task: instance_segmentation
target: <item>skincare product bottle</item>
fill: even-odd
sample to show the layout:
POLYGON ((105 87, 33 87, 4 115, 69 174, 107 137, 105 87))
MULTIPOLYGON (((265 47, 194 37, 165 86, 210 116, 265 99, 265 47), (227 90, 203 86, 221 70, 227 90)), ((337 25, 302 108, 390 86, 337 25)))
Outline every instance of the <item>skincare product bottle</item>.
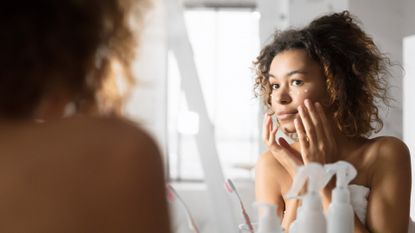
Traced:
POLYGON ((290 190, 287 194, 287 198, 301 198, 302 204, 297 213, 297 218, 295 221, 295 233, 326 233, 326 219, 323 213, 322 203, 319 191, 325 186, 329 179, 329 178, 323 166, 317 163, 310 163, 298 168, 293 184, 290 190), (303 188, 303 187, 307 180, 307 189, 305 194, 301 196, 296 196, 303 188))
POLYGON ((353 209, 350 203, 350 193, 348 188, 348 184, 356 177, 357 173, 356 169, 350 163, 343 161, 339 161, 332 164, 325 165, 326 172, 336 175, 336 187, 332 191, 331 202, 328 208, 327 217, 327 233, 354 233, 354 214, 353 209))
POLYGON ((272 204, 262 203, 255 203, 256 208, 257 206, 258 212, 258 228, 257 233, 283 233, 282 227, 281 226, 281 222, 276 212, 276 206, 272 204))

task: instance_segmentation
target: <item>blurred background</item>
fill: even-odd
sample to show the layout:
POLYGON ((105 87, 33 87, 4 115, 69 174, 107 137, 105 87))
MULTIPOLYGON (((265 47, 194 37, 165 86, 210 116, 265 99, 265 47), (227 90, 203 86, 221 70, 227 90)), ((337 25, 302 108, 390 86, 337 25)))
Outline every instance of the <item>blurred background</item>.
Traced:
MULTIPOLYGON (((390 109, 382 108, 384 128, 378 135, 392 135, 405 141, 415 156, 415 123, 410 119, 415 119, 414 101, 415 51, 415 32, 415 1, 408 0, 232 0, 153 0, 153 6, 147 17, 145 30, 141 36, 141 46, 135 66, 138 82, 125 112, 150 132, 158 142, 164 156, 166 178, 177 191, 190 210, 201 232, 237 232, 235 225, 243 222, 235 195, 226 193, 223 183, 228 177, 233 180, 251 215, 254 196, 254 173, 253 168, 258 157, 265 149, 260 138, 263 110, 253 91, 254 70, 252 64, 263 45, 269 41, 274 31, 303 26, 316 17, 329 12, 348 10, 360 20, 362 28, 373 37, 382 52, 386 53, 395 65, 391 68, 390 93, 394 100, 390 109)), ((187 225, 184 209, 175 201, 171 202, 174 232, 192 232, 187 225)), ((411 208, 411 217, 415 217, 415 209, 411 208)))

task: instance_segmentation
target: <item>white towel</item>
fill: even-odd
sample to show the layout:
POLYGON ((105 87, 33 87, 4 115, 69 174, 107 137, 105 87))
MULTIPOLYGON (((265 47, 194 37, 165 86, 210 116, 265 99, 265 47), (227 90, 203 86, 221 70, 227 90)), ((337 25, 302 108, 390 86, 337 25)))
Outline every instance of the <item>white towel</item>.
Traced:
MULTIPOLYGON (((360 185, 356 185, 352 184, 354 185, 349 185, 349 187, 351 202, 353 208, 356 214, 360 221, 364 224, 366 223, 366 213, 368 201, 368 196, 370 192, 370 188, 360 185)), ((408 233, 415 233, 415 223, 411 220, 410 219, 408 233)))

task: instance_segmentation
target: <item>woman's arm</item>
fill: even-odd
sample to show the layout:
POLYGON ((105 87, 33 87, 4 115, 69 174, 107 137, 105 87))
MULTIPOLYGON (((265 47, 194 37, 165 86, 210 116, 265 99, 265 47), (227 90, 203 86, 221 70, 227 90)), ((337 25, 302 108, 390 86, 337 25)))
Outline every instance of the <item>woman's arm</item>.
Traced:
POLYGON ((389 137, 380 139, 379 138, 377 151, 378 155, 373 168, 373 176, 371 180, 371 191, 368 202, 367 219, 367 225, 371 232, 384 232, 407 233, 408 229, 410 204, 411 180, 411 167, 410 154, 408 149, 404 143, 398 139, 389 137))
POLYGON ((285 230, 286 233, 289 233, 289 231, 288 231, 291 224, 292 223, 293 223, 297 216, 297 210, 300 205, 300 201, 297 199, 292 199, 290 200, 286 200, 286 208, 283 219, 282 220, 282 226, 285 230))
POLYGON ((290 176, 283 166, 276 160, 271 152, 267 152, 262 154, 257 163, 256 168, 256 198, 257 202, 269 203, 277 205, 277 212, 278 216, 282 219, 282 227, 287 230, 284 231, 287 232, 290 225, 295 219, 298 206, 299 206, 299 200, 292 200, 284 201, 282 192, 283 192, 282 188, 284 183, 288 188, 291 184, 292 180, 290 176))
POLYGON ((282 169, 284 169, 273 156, 270 152, 266 152, 261 155, 256 165, 255 185, 256 193, 256 202, 268 203, 273 204, 277 206, 277 213, 281 218, 284 211, 284 204, 281 193, 281 179, 285 179, 286 176, 283 173, 282 169))

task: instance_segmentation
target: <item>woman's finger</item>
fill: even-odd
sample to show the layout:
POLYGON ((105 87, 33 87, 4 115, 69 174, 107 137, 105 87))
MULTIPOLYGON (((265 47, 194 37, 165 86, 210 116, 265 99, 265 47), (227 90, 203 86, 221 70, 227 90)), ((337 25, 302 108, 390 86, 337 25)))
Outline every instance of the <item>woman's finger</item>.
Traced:
POLYGON ((268 116, 268 134, 269 132, 268 136, 268 140, 270 136, 273 129, 273 123, 272 116, 268 116))
POLYGON ((267 142, 269 137, 269 126, 268 128, 269 122, 269 115, 266 113, 264 116, 263 125, 262 134, 262 138, 264 142, 267 142))
POLYGON ((294 160, 295 163, 298 167, 298 165, 302 165, 304 164, 303 160, 301 156, 301 153, 299 153, 291 147, 287 141, 283 138, 281 137, 279 138, 278 139, 278 144, 283 148, 288 151, 288 157, 289 155, 291 159, 294 160))
MULTIPOLYGON (((273 127, 272 131, 270 133, 268 144, 269 145, 277 144, 276 143, 275 139, 276 135, 277 131, 278 131, 279 125, 277 124, 276 123, 273 127)), ((273 125, 272 123, 271 126, 273 125)))
POLYGON ((277 124, 274 125, 272 120, 272 116, 266 114, 264 118, 263 127, 263 131, 262 136, 264 141, 269 147, 274 145, 275 143, 276 145, 275 138, 276 134, 279 128, 279 125, 277 124))
POLYGON ((303 125, 300 118, 295 118, 294 120, 294 124, 299 141, 300 145, 300 149, 302 153, 303 154, 308 147, 310 142, 308 141, 306 133, 303 125))
POLYGON ((320 116, 316 109, 314 103, 313 105, 309 99, 307 99, 304 101, 307 109, 307 112, 311 120, 316 137, 316 143, 321 143, 327 140, 326 139, 324 128, 322 122, 326 122, 324 121, 322 121, 320 116))
POLYGON ((304 107, 305 106, 300 105, 299 107, 298 105, 298 111, 300 115, 302 126, 303 124, 304 131, 306 135, 306 137, 310 144, 315 144, 316 142, 315 128, 314 127, 309 115, 304 107))
MULTIPOLYGON (((321 119, 321 122, 328 122, 328 120, 324 111, 320 103, 316 102, 315 105, 316 110, 320 119, 321 119)), ((330 141, 331 140, 334 138, 332 134, 332 130, 329 123, 328 125, 328 123, 323 126, 325 127, 321 127, 323 131, 326 138, 326 140, 330 141)))

